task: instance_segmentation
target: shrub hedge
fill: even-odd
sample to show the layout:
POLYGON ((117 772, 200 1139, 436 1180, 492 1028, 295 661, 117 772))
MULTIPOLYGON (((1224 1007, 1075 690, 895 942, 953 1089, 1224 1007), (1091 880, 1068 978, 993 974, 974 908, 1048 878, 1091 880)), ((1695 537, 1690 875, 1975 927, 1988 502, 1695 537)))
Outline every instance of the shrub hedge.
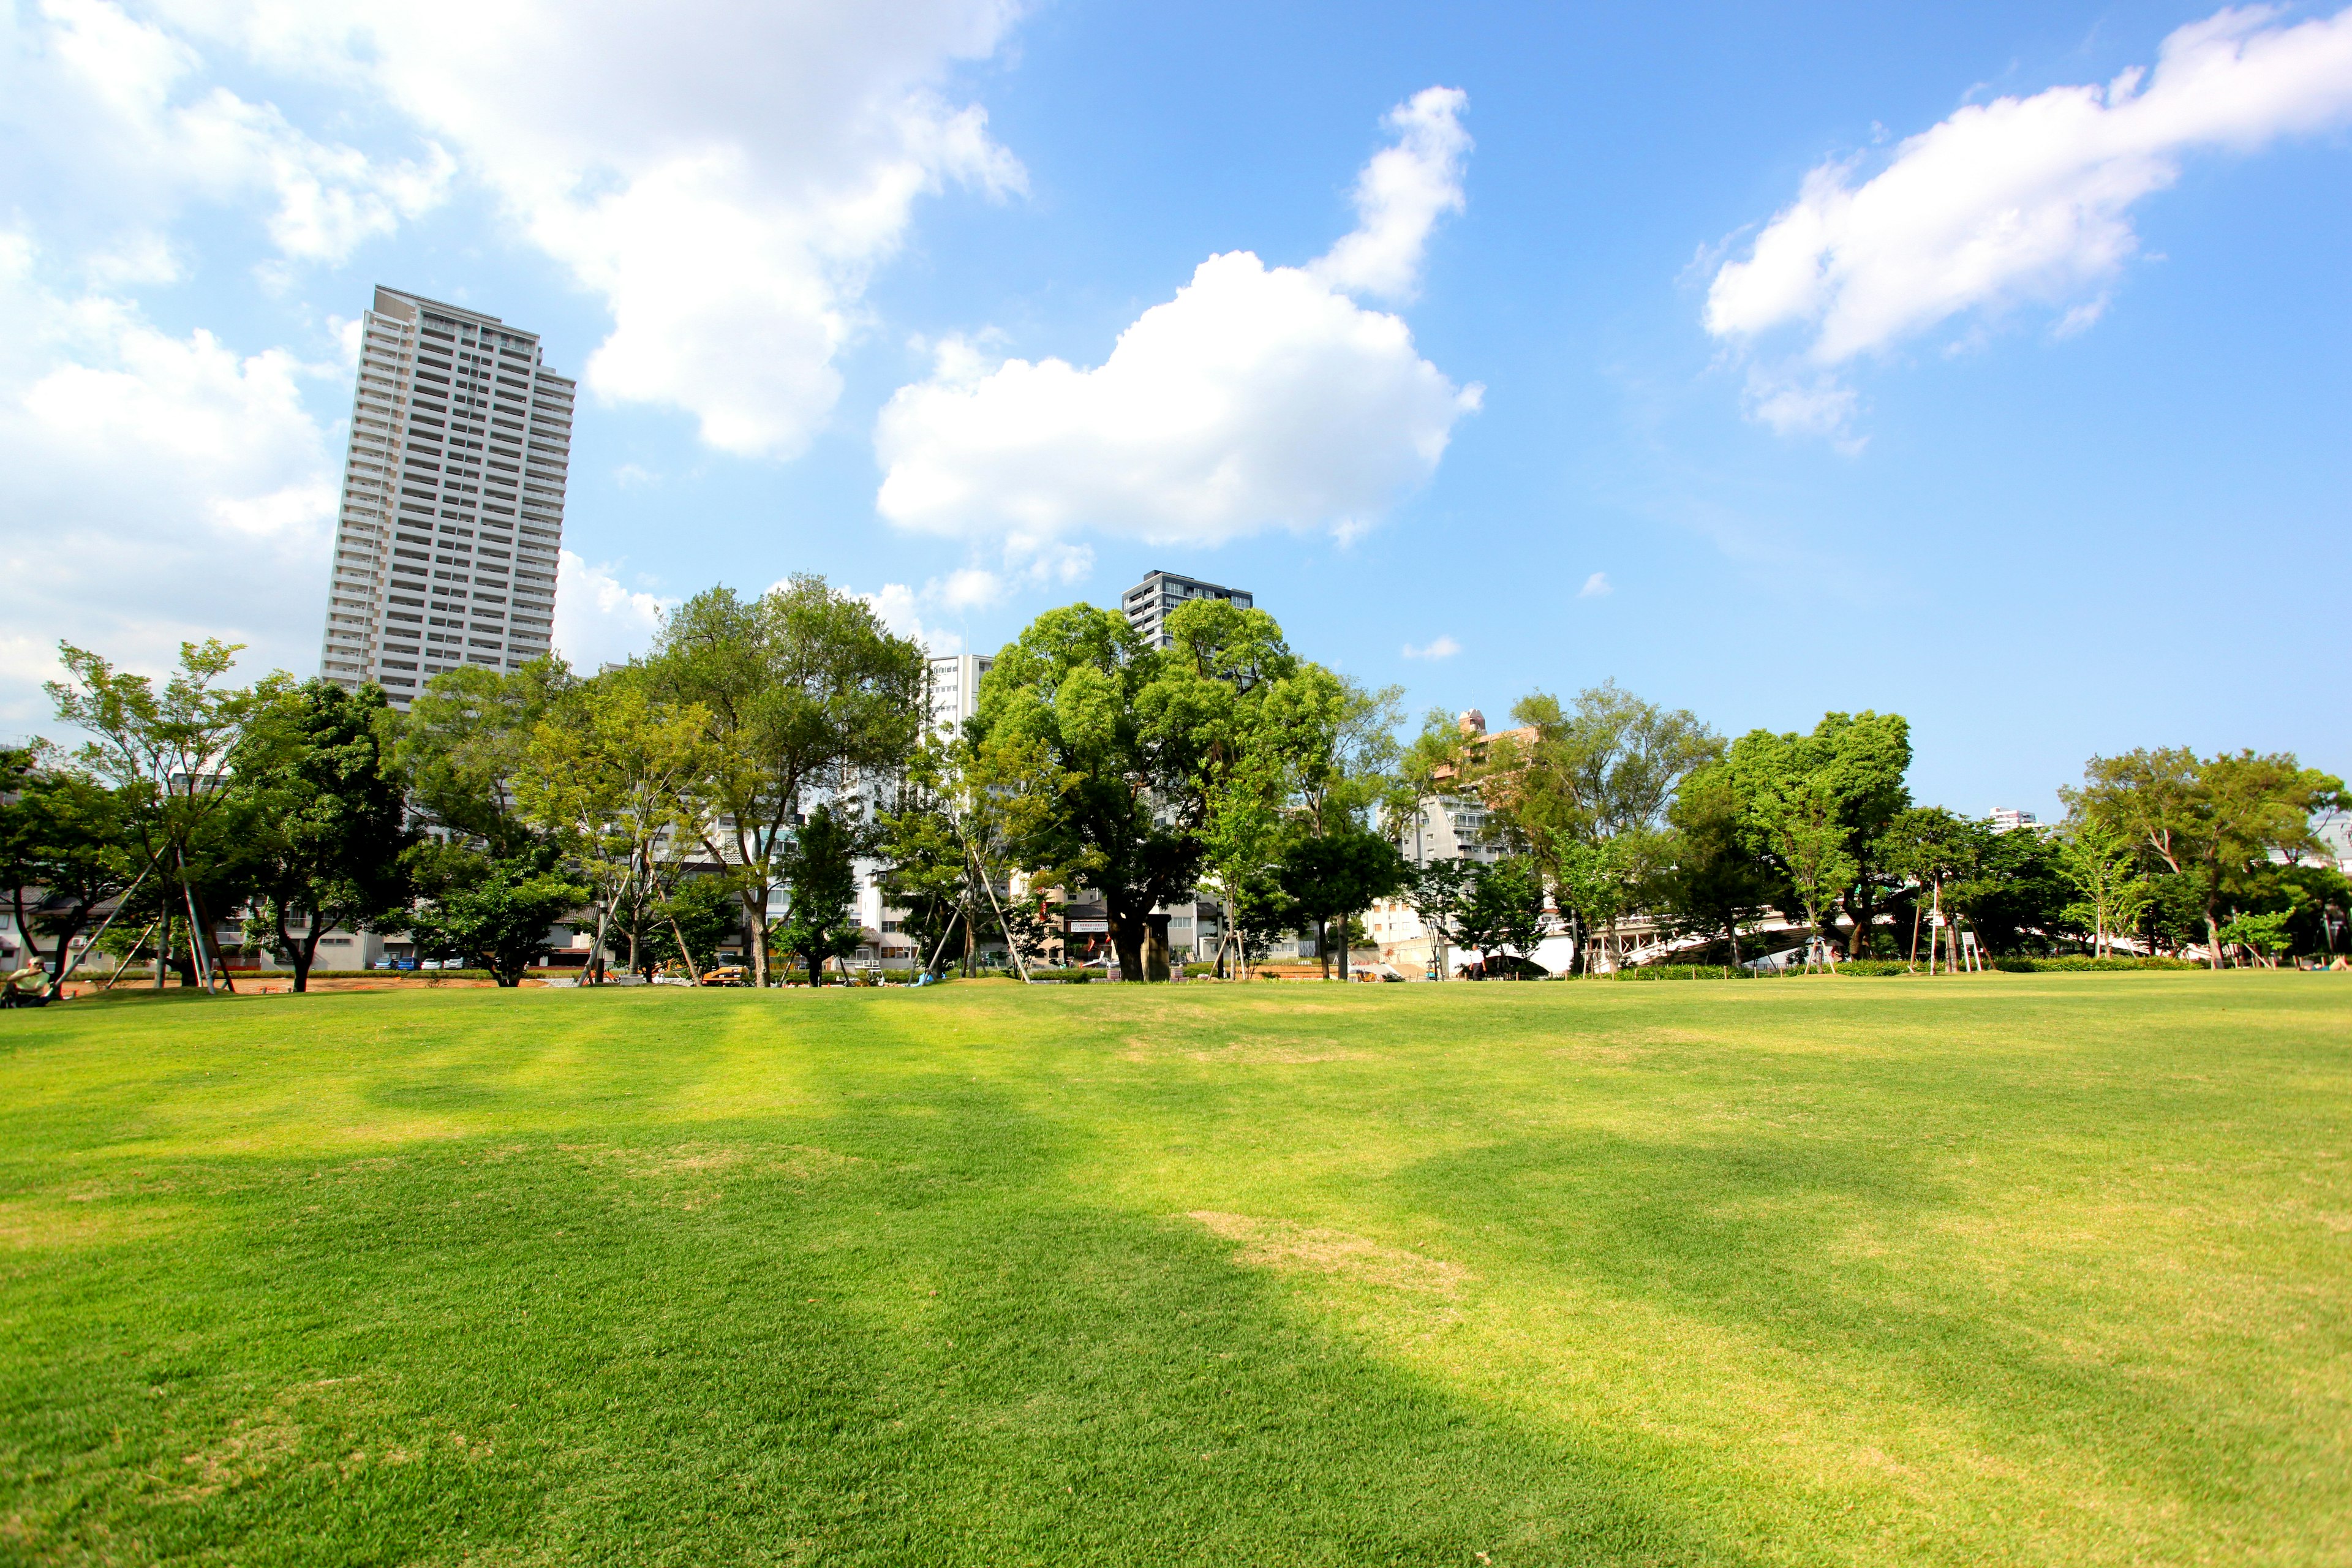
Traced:
POLYGON ((2077 954, 2046 958, 2009 957, 1993 959, 1993 967, 2006 973, 2060 973, 2095 971, 2168 970, 2189 970, 2206 967, 2193 961, 2164 957, 2094 957, 2077 954))

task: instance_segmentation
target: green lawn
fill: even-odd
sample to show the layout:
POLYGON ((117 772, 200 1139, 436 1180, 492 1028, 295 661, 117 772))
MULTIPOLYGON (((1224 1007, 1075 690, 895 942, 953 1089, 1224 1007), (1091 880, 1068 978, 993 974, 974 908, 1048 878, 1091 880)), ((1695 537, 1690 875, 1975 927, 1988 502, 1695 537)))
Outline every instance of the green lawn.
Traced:
POLYGON ((0 1017, 0 1561, 264 1563, 2347 1563, 2352 1531, 2352 984, 2341 976, 2248 973, 1654 984, 1037 988, 971 984, 927 992, 453 992, 223 999, 136 996, 0 1017))

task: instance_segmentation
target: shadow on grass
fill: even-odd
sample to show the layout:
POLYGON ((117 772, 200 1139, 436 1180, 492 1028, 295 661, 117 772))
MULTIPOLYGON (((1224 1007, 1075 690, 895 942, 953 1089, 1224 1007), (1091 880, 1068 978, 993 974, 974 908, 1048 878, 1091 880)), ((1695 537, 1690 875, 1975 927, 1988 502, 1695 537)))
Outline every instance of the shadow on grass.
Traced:
POLYGON ((13 1281, 4 1423, 19 1545, 53 1556, 121 1554, 254 1564, 443 1562, 1212 1563, 1724 1563, 1750 1561, 1693 1512, 1685 1479, 1517 1425, 1382 1363, 1286 1310, 1275 1287, 1186 1225, 1087 1205, 1068 1183, 1066 1136, 985 1086, 932 1078, 882 1107, 831 1115, 632 1131, 633 1143, 482 1139, 359 1161, 206 1161, 150 1176, 205 1195, 199 1224, 173 1247, 80 1248, 13 1281))

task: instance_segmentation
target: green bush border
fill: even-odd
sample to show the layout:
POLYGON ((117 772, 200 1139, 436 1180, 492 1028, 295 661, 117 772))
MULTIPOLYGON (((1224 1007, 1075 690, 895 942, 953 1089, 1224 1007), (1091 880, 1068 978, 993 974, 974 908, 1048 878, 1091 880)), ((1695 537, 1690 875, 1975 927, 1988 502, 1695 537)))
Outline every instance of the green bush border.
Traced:
POLYGON ((2197 970, 2206 965, 2184 959, 2162 957, 2094 957, 2077 954, 2045 958, 2001 957, 1991 960, 1994 969, 2006 973, 2050 973, 2197 970))

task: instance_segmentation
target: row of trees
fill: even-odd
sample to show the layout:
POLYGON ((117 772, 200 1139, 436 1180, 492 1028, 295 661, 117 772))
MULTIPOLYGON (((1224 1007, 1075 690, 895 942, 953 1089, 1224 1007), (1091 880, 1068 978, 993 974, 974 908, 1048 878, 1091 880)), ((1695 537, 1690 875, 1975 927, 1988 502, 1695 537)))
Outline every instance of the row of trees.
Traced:
POLYGON ((1588 959, 1620 957, 1620 926, 1637 914, 1667 938, 1713 937, 1736 963, 1743 937, 1767 913, 1783 913, 1853 957, 1916 954, 1922 931, 1948 921, 1966 925, 1990 952, 2021 952, 2076 939, 2100 952, 2126 941, 2151 952, 2201 942, 2216 964, 2232 945, 2262 952, 2326 950, 2347 901, 2345 879, 2326 862, 2314 823, 2346 806, 2343 783, 2285 756, 2147 751, 2091 761, 2082 787, 2063 792, 2071 817, 2054 832, 2007 832, 1913 800, 1905 779, 1912 758, 1906 722, 1898 715, 1831 713, 1803 734, 1757 731, 1726 742, 1689 714, 1647 704, 1607 684, 1567 706, 1538 693, 1514 709, 1521 731, 1481 742, 1433 716, 1414 751, 1434 780, 1481 800, 1503 845, 1529 863, 1585 936, 1588 959))
POLYGON ((90 738, 70 752, 42 744, 0 754, 0 850, 24 939, 62 984, 66 956, 100 908, 116 904, 104 942, 208 987, 226 967, 212 933, 240 910, 247 940, 291 963, 300 990, 330 930, 405 931, 421 955, 474 963, 510 985, 544 952, 551 927, 583 907, 634 968, 679 961, 698 969, 745 932, 762 980, 772 942, 817 966, 856 942, 851 857, 866 845, 835 796, 853 779, 905 763, 922 727, 922 652, 883 628, 862 602, 801 577, 752 602, 714 589, 673 616, 653 657, 585 679, 551 659, 510 671, 467 668, 438 676, 404 715, 378 691, 273 675, 243 689, 226 684, 237 648, 215 641, 184 646, 180 669, 161 687, 70 644, 60 648, 68 678, 49 687, 58 717, 90 738), (786 899, 802 913, 779 926, 768 911, 786 899), (40 908, 24 908, 26 888, 44 890, 40 908))
POLYGON ((1080 605, 1043 614, 1002 651, 961 734, 928 735, 923 652, 818 577, 796 577, 754 600, 718 587, 682 605, 645 658, 583 679, 551 659, 512 671, 467 668, 438 676, 404 715, 377 692, 273 675, 244 689, 226 684, 236 648, 196 643, 162 688, 68 645, 53 699, 87 742, 0 756, 0 848, 12 888, 47 890, 17 928, 47 936, 59 961, 100 910, 119 902, 107 940, 211 984, 218 916, 247 910, 247 937, 292 963, 301 987, 331 928, 406 931, 425 956, 463 958, 512 984, 567 912, 591 911, 597 944, 638 970, 677 962, 698 973, 739 941, 763 984, 775 954, 820 972, 857 945, 856 860, 879 862, 884 893, 933 963, 996 931, 1033 956, 1047 933, 1037 896, 1055 889, 1100 901, 1126 976, 1163 976, 1172 959, 1162 910, 1210 891, 1224 909, 1223 964, 1252 962, 1279 931, 1311 929, 1345 970, 1359 912, 1399 894, 1444 942, 1489 957, 1530 951, 1557 909, 1591 963, 1623 961, 1628 924, 1739 953, 1767 913, 1780 912, 1855 956, 1905 952, 1936 915, 1964 921, 1996 952, 2080 936, 2090 945, 2312 948, 2346 900, 2342 877, 2316 861, 2313 816, 2343 805, 2343 784, 2284 757, 2149 752, 2092 762, 2063 832, 2001 834, 1910 798, 1908 728, 1898 715, 1830 713, 1808 733, 1753 732, 1727 742, 1685 710, 1668 710, 1606 684, 1565 703, 1539 692, 1516 706, 1517 731, 1487 738, 1435 713, 1402 744, 1398 691, 1368 689, 1293 652, 1265 612, 1197 600, 1169 616, 1169 647, 1149 647, 1118 614, 1080 605), (1434 801, 1475 802, 1501 862, 1409 854, 1425 809, 1434 801))

